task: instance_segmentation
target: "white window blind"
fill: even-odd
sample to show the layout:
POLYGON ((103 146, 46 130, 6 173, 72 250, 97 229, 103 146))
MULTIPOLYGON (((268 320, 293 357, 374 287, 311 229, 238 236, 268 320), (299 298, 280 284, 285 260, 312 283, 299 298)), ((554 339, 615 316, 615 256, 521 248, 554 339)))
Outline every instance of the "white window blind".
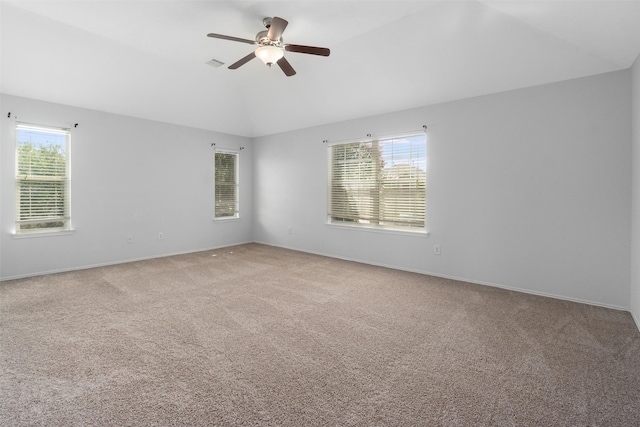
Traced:
POLYGON ((329 146, 329 222, 336 224, 410 230, 425 230, 426 186, 426 134, 402 137, 340 144, 329 146))
POLYGON ((70 217, 69 208, 69 156, 70 134, 69 129, 51 128, 21 124, 17 124, 16 129, 17 140, 16 149, 16 198, 17 212, 16 229, 17 233, 24 232, 64 230, 69 228, 70 217))
POLYGON ((215 156, 215 218, 237 218, 239 215, 238 190, 238 154, 230 152, 216 151, 215 156))

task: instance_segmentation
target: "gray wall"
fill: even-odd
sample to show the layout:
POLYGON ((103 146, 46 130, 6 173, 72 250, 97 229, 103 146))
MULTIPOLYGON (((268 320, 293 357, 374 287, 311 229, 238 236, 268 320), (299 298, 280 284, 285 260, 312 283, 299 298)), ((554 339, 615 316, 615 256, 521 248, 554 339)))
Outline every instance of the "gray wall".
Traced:
POLYGON ((338 257, 619 308, 629 308, 631 200, 631 74, 629 70, 590 77, 284 133, 254 139, 254 241, 338 257), (327 146, 321 142, 365 137, 366 133, 385 135, 419 129, 428 124, 427 220, 430 237, 340 228, 326 225, 327 183, 327 146), (434 244, 441 245, 442 255, 433 255, 434 244))
POLYGON ((640 54, 636 59, 632 69, 632 89, 633 105, 632 109, 633 143, 633 175, 632 186, 633 190, 632 201, 632 246, 631 263, 632 267, 631 290, 631 309, 637 325, 640 329, 640 54))
POLYGON ((0 277, 4 279, 191 251, 252 241, 252 140, 246 138, 21 98, 1 95, 2 115, 0 170, 2 198, 0 220, 1 269, 0 277), (14 239, 15 201, 14 177, 15 116, 21 121, 38 124, 67 127, 79 122, 79 127, 71 129, 71 208, 73 235, 14 239), (213 178, 214 153, 211 142, 222 148, 237 149, 245 147, 240 153, 241 219, 232 221, 214 221, 213 178), (127 235, 133 235, 133 243, 127 243, 127 235), (158 240, 159 231, 164 233, 164 240, 158 240), (7 118, 7 112, 12 112, 12 119, 7 118))
MULTIPOLYGON (((284 133, 252 139, 2 95, 0 170, 2 201, 0 209, 0 278, 4 279, 217 247, 252 241, 557 297, 640 311, 640 271, 634 262, 631 293, 632 73, 636 83, 633 89, 635 142, 634 161, 638 172, 638 62, 634 69, 284 133), (422 124, 428 124, 428 237, 396 233, 355 230, 326 225, 327 147, 323 140, 335 141, 421 129, 422 124), (76 232, 69 236, 14 239, 14 131, 9 111, 21 121, 64 126, 80 123, 72 135, 72 222, 76 232), (226 222, 213 222, 213 142, 224 148, 246 147, 241 153, 241 220, 226 222), (442 245, 442 255, 433 255, 434 244, 442 245), (128 234, 135 236, 132 244, 125 242, 128 234), (157 240, 159 231, 165 232, 165 240, 157 240)), ((634 259, 638 259, 640 181, 634 174, 634 259)))

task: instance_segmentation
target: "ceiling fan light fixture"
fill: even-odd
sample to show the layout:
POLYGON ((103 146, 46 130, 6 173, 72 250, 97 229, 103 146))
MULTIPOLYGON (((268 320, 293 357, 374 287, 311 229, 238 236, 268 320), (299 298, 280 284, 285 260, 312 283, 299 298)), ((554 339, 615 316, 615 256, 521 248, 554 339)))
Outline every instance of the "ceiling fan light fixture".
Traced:
POLYGON ((266 46, 261 46, 255 50, 255 56, 261 59, 265 65, 271 66, 284 56, 284 52, 283 49, 275 46, 268 45, 266 46))
POLYGON ((282 35, 288 24, 287 20, 277 17, 263 19, 263 23, 268 30, 257 33, 254 40, 229 36, 221 34, 213 33, 206 34, 208 37, 244 43, 257 46, 254 51, 249 53, 244 57, 232 64, 228 66, 228 69, 235 70, 257 57, 266 65, 270 67, 274 64, 277 64, 287 77, 295 75, 295 71, 285 56, 284 51, 322 56, 329 56, 330 52, 328 48, 290 44, 283 44, 282 35))

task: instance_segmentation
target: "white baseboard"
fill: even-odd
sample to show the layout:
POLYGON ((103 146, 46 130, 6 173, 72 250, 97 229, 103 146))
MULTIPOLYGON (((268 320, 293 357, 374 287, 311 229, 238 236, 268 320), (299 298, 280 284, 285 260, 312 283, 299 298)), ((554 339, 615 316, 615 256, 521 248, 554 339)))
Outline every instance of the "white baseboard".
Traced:
MULTIPOLYGON (((352 258, 343 257, 319 252, 306 250, 282 245, 278 245, 256 241, 255 243, 276 247, 323 256, 371 265, 387 268, 405 271, 463 282, 492 287, 539 296, 552 298, 567 301, 630 312, 629 308, 576 298, 531 290, 493 283, 480 281, 472 279, 445 275, 422 270, 411 269, 402 267, 352 258)), ((638 317, 633 317, 640 330, 640 325, 638 317)))
POLYGON ((637 328, 640 333, 640 315, 637 315, 634 311, 630 311, 632 317, 635 322, 637 328))
POLYGON ((0 278, 0 282, 19 279, 23 278, 40 276, 50 274, 54 274, 67 272, 84 270, 88 269, 135 262, 168 257, 173 256, 206 251, 252 243, 252 241, 248 241, 246 242, 242 242, 230 244, 184 251, 170 253, 130 259, 126 259, 88 265, 72 267, 63 269, 59 269, 21 275, 18 275, 0 278))
POLYGON ((70 268, 53 270, 29 274, 0 278, 0 282, 5 281, 23 278, 81 270, 153 259, 199 252, 254 243, 296 251, 348 261, 422 274, 474 284, 493 287, 528 294, 585 304, 618 310, 630 312, 635 323, 640 331, 640 316, 635 313, 628 308, 608 304, 537 291, 513 287, 500 284, 485 282, 466 278, 444 275, 423 270, 409 269, 387 264, 377 263, 359 259, 339 256, 315 251, 311 251, 298 248, 257 241, 247 241, 230 244, 171 253, 159 255, 101 263, 70 268))

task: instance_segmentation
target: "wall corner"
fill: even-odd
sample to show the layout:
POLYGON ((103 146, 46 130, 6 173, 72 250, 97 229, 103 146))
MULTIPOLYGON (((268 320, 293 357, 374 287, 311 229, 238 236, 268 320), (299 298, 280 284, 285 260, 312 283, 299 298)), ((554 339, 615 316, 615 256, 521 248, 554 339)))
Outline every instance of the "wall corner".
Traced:
POLYGON ((640 52, 631 67, 632 121, 632 198, 631 205, 632 209, 631 238, 631 272, 630 295, 630 305, 631 313, 639 330, 640 330, 640 52))

